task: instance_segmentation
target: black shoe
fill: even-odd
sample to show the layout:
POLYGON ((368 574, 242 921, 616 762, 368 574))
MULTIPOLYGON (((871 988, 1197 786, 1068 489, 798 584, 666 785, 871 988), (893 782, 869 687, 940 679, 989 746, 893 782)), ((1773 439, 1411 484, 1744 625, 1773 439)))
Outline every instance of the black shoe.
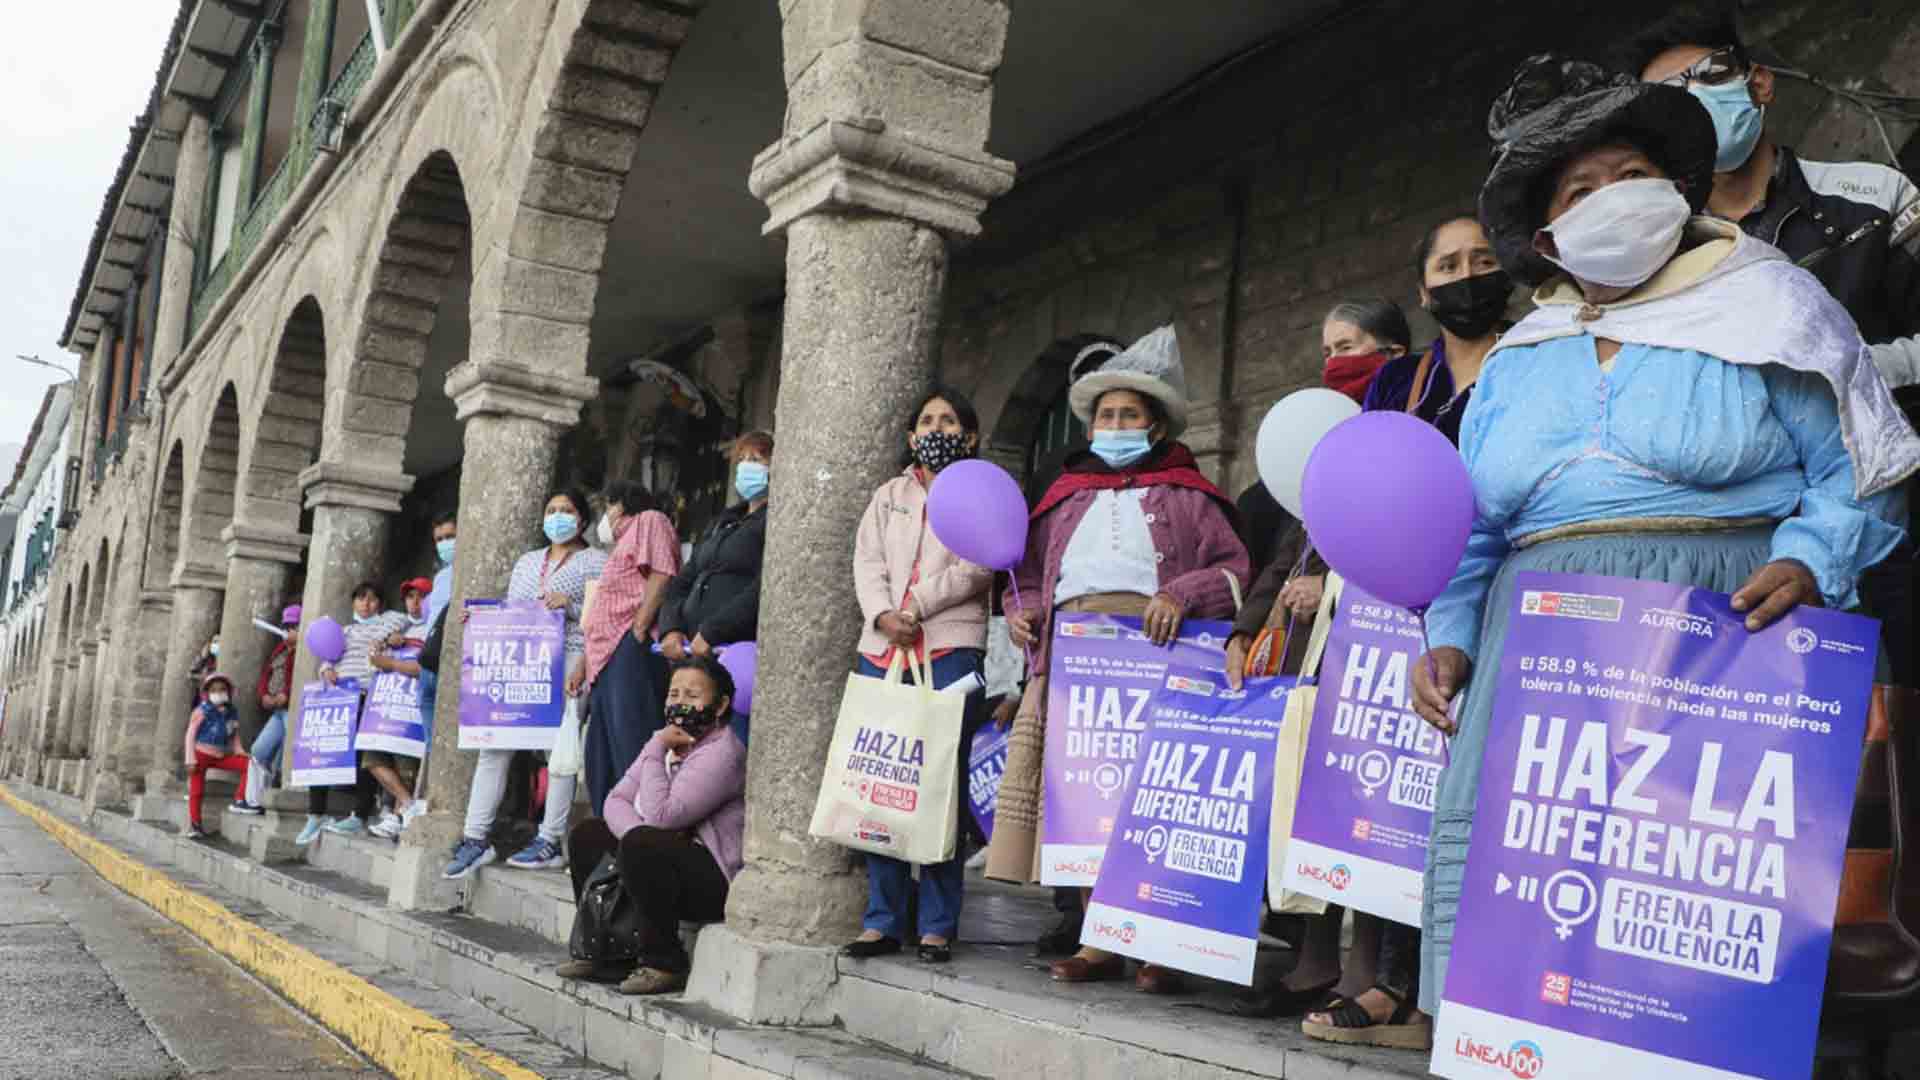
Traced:
POLYGON ((1034 945, 1034 956, 1061 956, 1070 955, 1078 951, 1084 922, 1084 912, 1080 911, 1064 912, 1058 924, 1039 938, 1034 945))
POLYGON ((884 937, 875 940, 856 940, 842 947, 840 955, 851 958, 863 959, 900 953, 903 944, 896 938, 884 937))
POLYGON ((952 960, 951 944, 935 945, 922 942, 917 948, 917 955, 919 960, 924 963, 935 964, 945 964, 952 960))
POLYGON ((1281 985, 1262 991, 1246 991, 1236 995, 1229 1006, 1229 1010, 1233 1015, 1249 1018, 1274 1018, 1301 1015, 1325 1005, 1331 997, 1336 980, 1319 986, 1294 991, 1281 985))

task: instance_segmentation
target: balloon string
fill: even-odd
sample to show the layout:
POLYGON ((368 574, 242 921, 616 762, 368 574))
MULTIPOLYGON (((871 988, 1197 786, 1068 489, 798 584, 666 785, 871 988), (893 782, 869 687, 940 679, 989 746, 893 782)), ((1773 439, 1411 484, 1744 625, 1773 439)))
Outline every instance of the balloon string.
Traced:
MULTIPOLYGON (((1290 650, 1293 638, 1294 611, 1290 603, 1286 608, 1287 616, 1282 638, 1279 644, 1279 654, 1275 659, 1277 669, 1284 667, 1285 657, 1290 650)), ((1314 550, 1310 537, 1286 577, 1289 584, 1303 573, 1310 557, 1314 550)))
MULTIPOLYGON (((1433 657, 1433 650, 1428 632, 1427 621, 1425 617, 1428 607, 1424 605, 1410 610, 1419 622, 1424 651, 1424 656, 1431 684, 1437 689, 1439 685, 1437 665, 1433 657)), ((1443 740, 1441 746, 1443 768, 1450 763, 1450 740, 1453 734, 1443 731, 1443 740)))
MULTIPOLYGON (((1015 610, 1024 613, 1024 605, 1021 599, 1017 579, 1017 574, 1012 571, 1007 571, 1010 585, 1013 596, 1015 610)), ((1036 661, 1031 639, 1023 647, 1028 675, 1029 679, 1036 676, 1035 667, 1036 661)))

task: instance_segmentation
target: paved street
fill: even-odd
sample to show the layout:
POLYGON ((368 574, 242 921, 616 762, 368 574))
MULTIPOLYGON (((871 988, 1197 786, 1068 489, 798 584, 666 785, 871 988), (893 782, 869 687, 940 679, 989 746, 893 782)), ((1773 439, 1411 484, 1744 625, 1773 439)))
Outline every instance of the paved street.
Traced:
POLYGON ((276 1075, 328 1078, 373 1078, 385 1075, 196 939, 111 887, 29 820, 0 805, 0 1003, 0 1079, 58 1077, 113 1080, 184 1077, 249 1078, 276 1075))

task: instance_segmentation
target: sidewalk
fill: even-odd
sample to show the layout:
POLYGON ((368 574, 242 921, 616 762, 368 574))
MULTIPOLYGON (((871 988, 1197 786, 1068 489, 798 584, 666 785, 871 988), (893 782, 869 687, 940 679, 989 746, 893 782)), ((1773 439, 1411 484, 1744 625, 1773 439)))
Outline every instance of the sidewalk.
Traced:
MULTIPOLYGON (((1303 1039, 1295 1021, 1248 1021, 1220 1013, 1231 989, 1215 983, 1186 998, 1147 998, 1124 984, 1073 987, 1052 983, 1024 944, 1054 917, 1045 892, 972 880, 956 963, 935 969, 908 958, 841 962, 831 1001, 838 1027, 771 1028, 746 1025, 676 998, 628 998, 607 987, 556 978, 571 910, 564 875, 485 868, 466 890, 464 906, 447 913, 403 913, 387 908, 384 890, 373 882, 392 846, 372 839, 325 837, 305 862, 255 863, 231 840, 189 841, 166 828, 102 810, 85 819, 78 799, 14 784, 11 793, 53 811, 46 824, 71 845, 97 848, 89 862, 126 862, 115 881, 134 892, 178 892, 172 902, 213 933, 255 938, 242 952, 269 968, 285 953, 304 951, 326 966, 321 982, 348 988, 353 1001, 391 999, 392 1006, 357 1005, 344 1017, 316 1016, 397 1076, 714 1077, 924 1080, 965 1075, 1188 1080, 1323 1077, 1377 1080, 1425 1075, 1425 1055, 1334 1048, 1303 1039), (398 1068, 379 1053, 383 1045, 417 1039, 476 1050, 456 1072, 398 1068), (396 1029, 389 1015, 424 1017, 442 1032, 417 1019, 396 1029), (228 914, 208 917, 211 901, 228 914)), ((244 840, 250 819, 227 822, 244 840)), ((1284 953, 1270 949, 1263 963, 1285 962, 1284 953)))

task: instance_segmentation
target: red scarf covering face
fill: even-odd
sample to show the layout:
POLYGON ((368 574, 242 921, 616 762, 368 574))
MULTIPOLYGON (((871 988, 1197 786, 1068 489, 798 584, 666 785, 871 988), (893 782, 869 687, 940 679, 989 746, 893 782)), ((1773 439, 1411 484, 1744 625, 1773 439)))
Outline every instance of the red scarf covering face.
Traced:
POLYGON ((1358 403, 1362 403, 1373 380, 1379 371, 1391 358, 1384 349, 1368 353, 1331 356, 1324 362, 1323 379, 1325 386, 1348 396, 1358 403))
POLYGON ((1189 488, 1207 494, 1225 507, 1231 519, 1235 512, 1233 502, 1198 470, 1196 459, 1184 444, 1174 442, 1125 469, 1112 470, 1091 453, 1076 458, 1052 484, 1029 516, 1036 520, 1068 498, 1082 491, 1116 490, 1166 485, 1189 488))

